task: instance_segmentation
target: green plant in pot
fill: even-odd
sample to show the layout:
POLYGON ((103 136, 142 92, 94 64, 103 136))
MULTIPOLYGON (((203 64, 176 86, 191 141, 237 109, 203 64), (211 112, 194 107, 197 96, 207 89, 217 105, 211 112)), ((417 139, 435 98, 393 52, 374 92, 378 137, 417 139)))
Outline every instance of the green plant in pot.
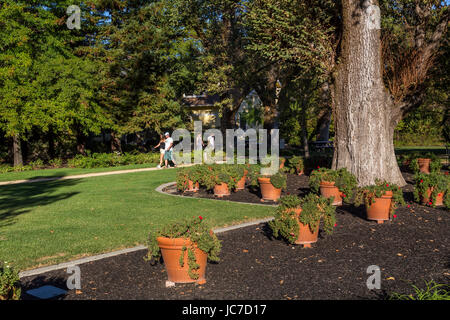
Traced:
POLYGON ((235 164, 237 165, 226 165, 227 167, 227 171, 233 181, 233 185, 234 185, 233 189, 236 190, 239 186, 240 188, 238 189, 243 189, 242 182, 245 187, 245 180, 241 180, 244 178, 245 174, 245 165, 239 164, 235 164))
POLYGON ((288 161, 287 169, 289 173, 301 175, 304 171, 304 161, 303 157, 299 156, 292 156, 288 161))
POLYGON ((286 175, 280 172, 278 172, 272 175, 260 175, 257 179, 258 183, 260 187, 262 197, 261 201, 278 201, 281 195, 282 190, 286 189, 287 185, 287 179, 286 175))
POLYGON ((415 174, 420 173, 433 173, 440 172, 442 165, 440 159, 433 153, 427 153, 425 154, 414 154, 410 159, 410 168, 415 174))
POLYGON ((429 174, 421 173, 416 174, 414 178, 415 182, 414 195, 415 201, 432 207, 445 205, 448 208, 450 208, 450 176, 437 172, 433 172, 429 174))
POLYGON ((0 300, 19 300, 21 296, 21 289, 19 275, 17 271, 8 264, 8 262, 0 262, 0 300))
POLYGON ((359 188, 358 189, 355 195, 355 205, 358 206, 365 204, 368 219, 377 221, 379 223, 383 223, 383 221, 389 220, 399 205, 405 205, 402 189, 394 184, 384 181, 377 180, 375 185, 367 186, 359 188))
POLYGON ((349 203, 353 195, 354 191, 357 187, 357 182, 356 177, 344 168, 333 170, 325 168, 319 168, 311 173, 309 180, 309 185, 312 190, 318 194, 319 190, 321 195, 327 198, 333 197, 333 205, 341 205, 343 200, 349 203))
POLYGON ((199 185, 202 180, 204 173, 204 167, 201 165, 196 165, 191 167, 181 168, 177 171, 176 181, 177 189, 180 191, 195 191, 198 189, 199 185))
POLYGON ((233 170, 230 165, 222 164, 224 165, 216 164, 211 165, 207 165, 202 178, 202 184, 209 190, 214 190, 214 194, 220 197, 225 196, 230 194, 230 190, 234 189, 236 187, 237 181, 235 181, 237 177, 233 177, 233 170))
POLYGON ((328 234, 332 233, 336 223, 335 214, 335 208, 331 203, 331 199, 322 197, 311 193, 301 199, 292 195, 285 196, 280 199, 280 205, 276 210, 275 219, 268 223, 271 228, 275 237, 280 236, 290 243, 300 244, 310 248, 310 244, 316 242, 318 237, 318 232, 320 221, 323 221, 323 225, 324 231, 328 234))
POLYGON ((219 261, 219 255, 221 248, 220 242, 216 236, 212 231, 209 225, 204 222, 202 216, 198 216, 169 224, 154 232, 150 233, 148 243, 148 253, 144 260, 157 261, 162 255, 168 275, 168 280, 174 282, 183 283, 192 282, 205 283, 206 260, 219 261))

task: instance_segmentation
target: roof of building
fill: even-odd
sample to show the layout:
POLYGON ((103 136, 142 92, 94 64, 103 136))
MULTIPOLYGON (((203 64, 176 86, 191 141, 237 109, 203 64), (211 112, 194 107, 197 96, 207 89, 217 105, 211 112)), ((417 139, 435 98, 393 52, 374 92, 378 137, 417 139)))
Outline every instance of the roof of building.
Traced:
POLYGON ((185 105, 192 108, 193 107, 210 107, 214 106, 217 102, 220 102, 220 98, 218 94, 212 95, 208 95, 204 94, 202 95, 183 95, 183 96, 182 100, 185 105))

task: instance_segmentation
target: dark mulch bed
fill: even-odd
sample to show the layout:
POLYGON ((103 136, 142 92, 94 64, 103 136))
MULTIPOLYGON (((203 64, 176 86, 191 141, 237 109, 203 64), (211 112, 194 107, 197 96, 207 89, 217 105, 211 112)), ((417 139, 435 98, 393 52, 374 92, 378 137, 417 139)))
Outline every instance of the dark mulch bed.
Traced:
MULTIPOLYGON (((272 205, 275 203, 271 201, 261 202, 261 194, 258 186, 253 188, 247 185, 245 189, 237 192, 231 192, 230 196, 226 196, 222 198, 215 197, 211 189, 210 191, 203 188, 196 192, 181 192, 176 189, 176 185, 172 185, 163 189, 163 192, 166 192, 170 194, 199 198, 215 199, 251 203, 258 203, 272 205)), ((309 191, 308 180, 309 182, 308 176, 304 175, 299 176, 292 174, 288 174, 287 183, 287 189, 282 192, 282 196, 288 193, 293 194, 302 195, 309 191)))
MULTIPOLYGON (((364 209, 346 205, 337 209, 337 227, 332 235, 320 233, 318 242, 311 248, 291 245, 273 238, 266 223, 218 234, 223 246, 220 263, 209 263, 207 269, 207 283, 201 286, 194 284, 178 284, 170 289, 165 287, 166 273, 162 264, 152 266, 142 258, 146 251, 139 251, 81 265, 81 292, 71 291, 61 299, 153 299, 277 299, 382 299, 390 292, 412 293, 411 283, 423 288, 425 280, 434 280, 440 283, 450 284, 449 213, 446 209, 430 208, 411 203, 409 208, 405 207, 397 210, 395 219, 380 225, 364 219, 364 209), (378 265, 381 269, 381 290, 368 290, 365 283, 370 275, 365 272, 370 265, 378 265)), ((64 289, 68 274, 63 270, 22 279, 23 291, 46 284, 51 284, 64 289)), ((288 187, 300 193, 306 191, 307 177, 296 177, 291 176, 288 187)), ((412 201, 412 185, 404 188, 406 200, 412 201)), ((229 199, 238 201, 236 193, 229 199)), ((25 293, 23 299, 32 299, 25 293)), ((259 198, 253 201, 259 203, 259 198)))

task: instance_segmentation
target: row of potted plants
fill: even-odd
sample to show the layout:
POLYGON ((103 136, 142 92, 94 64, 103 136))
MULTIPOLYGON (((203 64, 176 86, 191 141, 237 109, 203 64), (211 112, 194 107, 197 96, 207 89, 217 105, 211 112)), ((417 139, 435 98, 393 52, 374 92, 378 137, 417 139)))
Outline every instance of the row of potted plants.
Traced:
POLYGON ((260 173, 261 165, 242 165, 214 164, 212 165, 197 165, 190 167, 178 169, 176 181, 177 189, 184 192, 186 191, 193 192, 198 191, 200 187, 204 187, 208 190, 212 190, 217 197, 221 197, 230 195, 231 191, 235 191, 244 190, 247 179, 251 187, 260 187, 262 196, 262 201, 276 201, 280 198, 282 190, 286 188, 286 183, 287 179, 285 174, 278 172, 272 175, 263 175, 260 173))
MULTIPOLYGON (((203 218, 199 216, 169 225, 150 235, 149 240, 147 260, 155 261, 162 256, 167 272, 169 281, 176 283, 196 282, 201 284, 206 282, 205 275, 207 260, 219 261, 218 255, 221 247, 220 242, 210 228, 203 222, 203 218)), ((305 247, 309 247, 318 240, 319 226, 322 222, 323 230, 330 235, 336 225, 335 211, 337 207, 333 205, 333 197, 326 197, 313 193, 309 193, 303 198, 293 195, 287 195, 280 198, 279 205, 276 210, 274 220, 270 221, 269 225, 275 237, 280 237, 293 244, 300 244, 305 247)), ((390 185, 385 182, 379 182, 374 186, 361 188, 355 193, 356 205, 366 204, 367 219, 382 221, 388 220, 398 204, 404 204, 401 189, 394 185, 390 185)))
MULTIPOLYGON (((386 181, 376 181, 375 185, 358 188, 355 177, 345 169, 335 170, 317 168, 311 175, 310 180, 311 189, 317 193, 310 193, 302 198, 292 195, 268 197, 269 200, 279 197, 279 205, 276 210, 274 220, 270 221, 269 225, 275 237, 280 237, 293 244, 300 244, 308 248, 313 243, 317 242, 320 222, 326 234, 331 234, 336 224, 335 210, 336 206, 336 191, 325 190, 331 186, 338 190, 338 195, 345 201, 349 202, 353 201, 356 206, 365 205, 368 220, 374 220, 380 223, 390 219, 397 208, 405 203, 401 188, 386 181)), ((150 236, 148 258, 153 260, 162 256, 167 269, 169 281, 176 282, 190 282, 205 283, 206 260, 218 261, 221 244, 215 235, 200 216, 170 225, 155 233, 150 236)), ((248 178, 251 185, 260 185, 262 191, 268 185, 280 190, 286 187, 286 175, 279 173, 266 177, 260 175, 258 166, 245 165, 241 167, 221 166, 202 166, 190 168, 191 172, 182 170, 184 178, 179 180, 180 188, 188 189, 190 177, 194 183, 203 184, 211 189, 218 183, 228 183, 232 186, 236 186, 239 179, 248 178)), ((423 203, 427 201, 431 205, 439 205, 440 198, 448 207, 449 201, 450 184, 448 175, 437 173, 426 174, 421 173, 416 175, 415 197, 423 203)))

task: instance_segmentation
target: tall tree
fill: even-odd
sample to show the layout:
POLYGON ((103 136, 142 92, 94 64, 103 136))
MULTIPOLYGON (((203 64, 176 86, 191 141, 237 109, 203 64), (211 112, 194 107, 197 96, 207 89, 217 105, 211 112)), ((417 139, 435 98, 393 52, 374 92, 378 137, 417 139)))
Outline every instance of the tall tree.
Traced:
POLYGON ((186 38, 185 30, 177 24, 174 14, 174 9, 170 1, 101 1, 97 9, 108 13, 109 17, 97 35, 97 48, 95 54, 98 59, 102 61, 101 80, 102 91, 99 97, 99 101, 110 114, 113 125, 111 126, 113 149, 120 149, 119 139, 121 135, 129 133, 138 133, 145 130, 161 133, 162 130, 172 129, 183 126, 187 121, 187 114, 180 104, 181 93, 181 87, 186 86, 186 79, 189 74, 189 59, 195 57, 195 49, 192 41, 186 38))
POLYGON ((378 177, 401 185, 405 183, 395 160, 393 134, 397 123, 407 114, 421 105, 426 95, 427 78, 432 67, 439 63, 439 50, 446 36, 449 11, 445 1, 435 0, 388 0, 378 1, 364 0, 318 1, 290 1, 254 0, 258 7, 255 12, 254 17, 257 35, 254 48, 271 59, 291 62, 296 61, 301 67, 300 73, 318 71, 325 84, 322 88, 330 93, 336 134, 333 168, 346 167, 357 176, 360 185, 373 184, 378 177), (379 6, 381 10, 381 29, 368 27, 373 18, 371 14, 379 6))
MULTIPOLYGON (((334 168, 346 167, 357 176, 360 185, 369 185, 374 183, 376 179, 384 179, 402 186, 405 182, 398 167, 395 156, 393 140, 395 128, 405 113, 421 104, 424 93, 422 85, 433 62, 433 58, 438 50, 448 24, 448 12, 441 1, 405 1, 404 5, 389 3, 397 15, 402 10, 411 17, 410 9, 414 10, 412 16, 416 18, 414 32, 409 40, 415 40, 408 48, 410 62, 400 59, 400 64, 383 60, 382 49, 381 30, 372 24, 371 6, 379 6, 378 1, 342 0, 343 34, 340 59, 335 78, 334 99, 334 108, 336 137, 333 164, 334 168), (434 15, 435 21, 423 21, 427 15, 434 15), (386 74, 388 90, 383 80, 386 74), (393 74, 388 72, 394 68, 393 74)), ((404 47, 402 51, 391 50, 398 57, 405 54, 404 47)), ((402 41, 401 45, 406 46, 402 41)))

